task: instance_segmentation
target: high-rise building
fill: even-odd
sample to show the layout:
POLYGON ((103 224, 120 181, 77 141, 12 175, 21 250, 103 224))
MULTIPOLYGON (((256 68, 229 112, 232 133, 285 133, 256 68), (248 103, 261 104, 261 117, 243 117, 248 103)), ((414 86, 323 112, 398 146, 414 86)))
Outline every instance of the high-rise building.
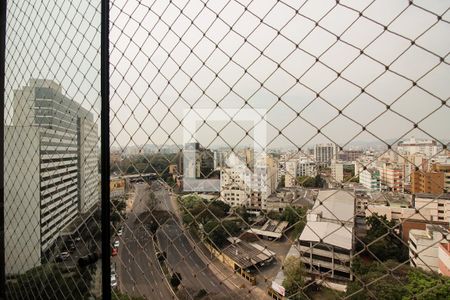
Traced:
POLYGON ((329 144, 316 144, 314 148, 314 158, 317 164, 321 166, 330 166, 332 159, 336 159, 337 151, 336 145, 332 143, 327 143, 329 144))
POLYGON ((297 170, 298 160, 294 159, 292 159, 286 162, 285 173, 285 187, 293 187, 296 185, 297 175, 297 170))
POLYGON ((33 79, 29 81, 28 85, 14 92, 12 125, 5 128, 5 187, 6 251, 6 273, 21 273, 33 267, 40 265, 45 253, 54 243, 64 228, 73 222, 79 215, 90 211, 99 200, 98 150, 97 146, 98 136, 98 128, 94 121, 92 113, 85 109, 81 105, 65 96, 60 85, 50 80, 33 79), (15 224, 13 228, 8 224, 15 224))
POLYGON ((338 153, 337 158, 338 160, 343 161, 350 162, 355 161, 364 154, 362 150, 343 150, 338 153))
POLYGON ((450 191, 450 165, 446 164, 433 164, 429 171, 413 171, 411 178, 411 193, 428 193, 432 194, 437 195, 450 191))
POLYGON ((423 154, 428 157, 431 157, 437 154, 438 152, 437 142, 434 140, 416 140, 413 136, 410 140, 404 141, 399 142, 397 146, 397 150, 399 154, 406 154, 411 155, 419 153, 423 154))
POLYGON ((185 178, 194 178, 198 179, 203 178, 207 178, 211 173, 214 169, 214 155, 212 151, 203 147, 197 142, 187 143, 184 148, 183 153, 183 162, 184 166, 183 170, 185 178))
POLYGON ((213 153, 214 165, 214 169, 218 169, 224 167, 225 165, 226 159, 228 155, 228 152, 226 151, 215 150, 213 153))

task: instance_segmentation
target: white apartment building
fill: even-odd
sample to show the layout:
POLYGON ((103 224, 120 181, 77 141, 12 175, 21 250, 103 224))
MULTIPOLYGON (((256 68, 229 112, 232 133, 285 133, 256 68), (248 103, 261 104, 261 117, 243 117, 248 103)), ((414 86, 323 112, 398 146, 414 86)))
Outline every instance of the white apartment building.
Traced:
POLYGON ((297 176, 306 176, 313 177, 317 175, 317 164, 312 160, 305 158, 300 158, 300 159, 297 165, 297 176))
POLYGON ((424 155, 429 158, 437 154, 438 150, 437 142, 434 140, 418 140, 413 137, 408 140, 399 142, 397 146, 397 151, 401 154, 412 155, 420 153, 424 155))
POLYGON ((294 159, 292 159, 286 162, 285 171, 285 187, 294 187, 296 184, 298 174, 297 176, 297 174, 298 160, 294 159))
POLYGON ((362 170, 359 174, 359 182, 368 190, 372 192, 380 191, 381 189, 380 174, 379 170, 375 169, 365 169, 367 170, 362 170))
POLYGON ((325 277, 333 280, 342 281, 352 280, 351 265, 351 260, 354 244, 353 238, 355 207, 355 198, 353 194, 342 190, 321 190, 318 195, 313 207, 307 214, 307 223, 299 239, 299 248, 301 255, 301 260, 304 265, 307 272, 311 274, 319 274, 325 277))
POLYGON ((331 173, 332 179, 339 183, 342 183, 344 180, 344 164, 345 163, 334 160, 332 160, 331 165, 331 173))
POLYGON ((314 148, 314 156, 315 162, 319 165, 324 166, 328 166, 332 163, 330 162, 337 157, 337 148, 335 144, 331 143, 326 143, 328 144, 316 144, 314 148))
POLYGON ((409 230, 409 242, 408 240, 410 262, 411 266, 420 268, 426 271, 439 272, 439 249, 440 243, 445 243, 450 237, 448 229, 437 225, 427 225, 425 230, 413 229, 409 230))
POLYGON ((253 210, 266 210, 267 206, 267 198, 276 190, 277 184, 277 162, 269 155, 263 153, 255 158, 255 164, 253 170, 249 169, 244 163, 237 163, 234 159, 232 167, 224 168, 221 170, 220 189, 221 200, 233 207, 240 206, 245 206, 253 210))
POLYGON ((5 127, 5 207, 6 274, 22 273, 41 264, 42 256, 53 244, 62 230, 72 223, 79 214, 89 211, 99 200, 98 149, 97 151, 98 128, 93 119, 93 115, 79 104, 63 95, 61 86, 53 81, 36 79, 29 81, 28 85, 19 90, 14 91, 12 126, 5 127))

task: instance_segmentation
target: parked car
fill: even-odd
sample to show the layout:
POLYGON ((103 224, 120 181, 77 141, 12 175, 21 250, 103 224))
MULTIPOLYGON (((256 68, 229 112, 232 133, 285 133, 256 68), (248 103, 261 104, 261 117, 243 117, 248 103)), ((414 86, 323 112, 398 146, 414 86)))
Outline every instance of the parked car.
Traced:
POLYGON ((118 249, 116 248, 112 248, 112 254, 110 255, 115 256, 118 254, 118 249))
POLYGON ((68 252, 64 251, 66 252, 62 252, 56 257, 56 261, 58 262, 61 262, 67 260, 70 256, 69 252, 68 252))
POLYGON ((120 244, 119 240, 116 240, 114 243, 114 248, 119 248, 120 244))
POLYGON ((117 232, 118 237, 119 236, 122 236, 123 232, 122 228, 119 228, 117 232))
POLYGON ((116 275, 111 275, 111 287, 113 288, 117 286, 117 279, 116 275))

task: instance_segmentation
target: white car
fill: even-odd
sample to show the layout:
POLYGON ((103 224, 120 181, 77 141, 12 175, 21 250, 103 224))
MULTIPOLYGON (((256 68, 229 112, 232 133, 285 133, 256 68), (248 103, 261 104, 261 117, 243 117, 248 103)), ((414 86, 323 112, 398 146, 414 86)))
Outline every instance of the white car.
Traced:
POLYGON ((117 234, 118 236, 122 236, 123 232, 123 231, 121 227, 117 232, 117 234))
POLYGON ((114 243, 114 248, 119 248, 120 244, 119 240, 116 240, 114 243))
POLYGON ((112 288, 116 287, 118 283, 117 284, 117 279, 116 275, 111 275, 111 286, 112 288))
POLYGON ((69 252, 65 251, 66 252, 62 252, 56 257, 56 261, 58 262, 61 262, 67 260, 70 256, 69 252))

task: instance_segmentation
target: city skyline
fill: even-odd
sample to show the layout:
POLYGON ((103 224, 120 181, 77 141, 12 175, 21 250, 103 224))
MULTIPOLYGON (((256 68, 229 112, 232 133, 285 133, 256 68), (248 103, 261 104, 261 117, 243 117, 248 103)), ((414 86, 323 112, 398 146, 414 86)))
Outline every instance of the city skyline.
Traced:
MULTIPOLYGON (((111 123, 112 145, 177 143, 183 139, 179 124, 186 109, 207 108, 238 108, 268 109, 266 116, 268 124, 267 139, 272 147, 301 146, 306 143, 335 142, 342 144, 351 140, 366 141, 391 139, 406 135, 428 135, 436 139, 448 139, 449 128, 445 125, 449 112, 446 84, 449 74, 447 54, 444 50, 450 43, 445 31, 447 23, 437 22, 433 15, 402 2, 374 3, 344 1, 337 8, 327 1, 327 7, 310 2, 280 3, 268 2, 261 6, 251 5, 244 11, 242 4, 233 1, 228 5, 208 3, 204 9, 200 1, 191 1, 177 21, 168 29, 181 4, 172 3, 163 13, 160 23, 152 29, 150 37, 139 31, 135 33, 136 20, 129 21, 127 10, 120 10, 122 3, 112 5, 111 14, 116 23, 111 29, 111 42, 113 46, 111 54, 111 123), (387 24, 401 9, 406 9, 401 18, 393 22, 385 33, 381 24, 387 24), (182 26, 186 18, 196 16, 195 21, 187 28, 182 26), (149 59, 135 53, 138 48, 149 55, 149 59), (420 130, 414 128, 414 123, 429 115, 419 126, 420 130), (361 19, 355 12, 367 6, 361 19), (217 13, 220 18, 215 23, 211 16, 217 13), (122 124, 127 122, 127 131, 122 130, 122 124), (220 44, 220 49, 214 49, 214 43, 220 44), (340 110, 351 119, 339 115, 340 110), (295 82, 295 76, 301 76, 299 82, 295 82), (361 131, 363 125, 370 133, 361 131), (408 39, 415 40, 414 44, 408 43, 408 39), (350 68, 342 71, 348 63, 350 68), (134 39, 130 42, 131 31, 134 39), (377 36, 376 42, 369 44, 377 36), (212 34, 213 27, 217 35, 212 34), (400 59, 392 63, 401 54, 400 59)), ((14 51, 6 54, 23 57, 24 63, 18 68, 11 66, 6 69, 7 81, 6 90, 10 104, 13 89, 20 88, 28 78, 40 78, 54 80, 62 85, 66 94, 91 110, 98 120, 100 110, 98 73, 99 69, 98 34, 94 29, 99 17, 95 8, 79 0, 80 11, 89 11, 84 18, 93 20, 85 25, 89 35, 81 35, 63 15, 47 21, 66 30, 53 35, 46 28, 47 22, 37 22, 33 31, 47 35, 49 42, 43 48, 44 52, 32 54, 23 47, 13 47, 19 40, 11 39, 9 43, 14 51), (23 69, 27 61, 39 61, 39 57, 46 57, 47 63, 31 70, 23 69), (71 46, 78 42, 89 50, 83 55, 71 46), (64 56, 72 53, 77 58, 68 62, 64 56), (55 70, 49 70, 49 66, 60 66, 55 70), (65 73, 62 67, 67 62, 68 66, 65 73), (83 77, 77 77, 80 72, 86 73, 83 77), (58 55, 50 55, 54 49, 58 55), (71 43, 62 43, 70 38, 71 43)), ((140 16, 142 26, 155 24, 160 8, 128 1, 125 9, 140 7, 148 13, 140 16)), ((219 136, 234 146, 246 132, 229 123, 219 136)), ((202 144, 209 144, 215 134, 205 127, 199 133, 202 144)), ((27 33, 20 41, 28 45, 40 44, 37 38, 27 33)), ((24 30, 12 18, 8 31, 18 33, 24 30)), ((434 2, 426 5, 434 13, 442 12, 444 6, 434 2)), ((7 120, 11 118, 12 110, 7 106, 6 112, 7 120)), ((21 9, 13 3, 10 10, 21 9)), ((221 125, 213 126, 217 132, 221 125)))

